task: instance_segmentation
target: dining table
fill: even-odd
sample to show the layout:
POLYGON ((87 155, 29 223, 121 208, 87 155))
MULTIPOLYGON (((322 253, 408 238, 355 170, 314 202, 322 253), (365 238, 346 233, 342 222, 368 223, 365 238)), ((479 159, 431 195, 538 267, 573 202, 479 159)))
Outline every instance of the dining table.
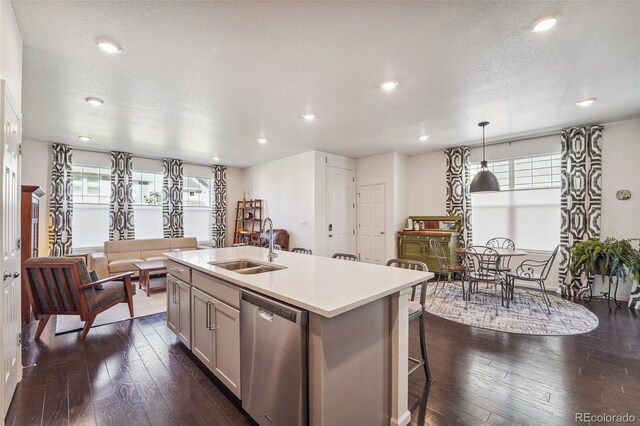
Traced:
MULTIPOLYGON (((526 256, 528 253, 524 250, 513 248, 496 248, 490 247, 498 256, 497 264, 501 264, 500 258, 506 258, 526 256)), ((468 247, 457 247, 455 250, 457 254, 461 257, 463 264, 464 262, 463 257, 466 249, 472 247, 486 247, 484 246, 472 246, 468 247)), ((513 289, 510 289, 510 295, 508 289, 507 298, 508 300, 510 296, 513 300, 513 289)), ((506 283, 507 279, 506 275, 508 271, 505 271, 503 278, 506 283)), ((477 253, 481 256, 483 254, 477 253)))

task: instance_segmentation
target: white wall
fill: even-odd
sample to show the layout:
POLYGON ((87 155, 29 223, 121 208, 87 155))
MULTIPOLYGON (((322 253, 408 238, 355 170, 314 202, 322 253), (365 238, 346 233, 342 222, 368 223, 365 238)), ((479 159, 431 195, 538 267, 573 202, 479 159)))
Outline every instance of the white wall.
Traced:
POLYGON ((439 216, 446 215, 446 158, 443 150, 438 152, 414 156, 409 158, 408 164, 409 170, 408 174, 409 206, 409 216, 427 215, 432 216, 439 216))
MULTIPOLYGON (((242 175, 243 189, 246 199, 260 199, 265 200, 264 216, 272 219, 275 229, 287 229, 290 235, 290 248, 296 246, 310 248, 316 253, 316 246, 315 175, 316 155, 315 150, 244 169, 242 175)), ((235 200, 230 211, 235 216, 235 200)), ((243 199, 241 194, 238 199, 243 199)))
POLYGON ((405 220, 410 214, 410 210, 409 201, 412 196, 413 190, 412 192, 413 186, 409 179, 410 167, 410 157, 398 153, 394 153, 394 190, 395 194, 394 213, 394 235, 396 231, 403 230, 405 220))
POLYGON ((40 200, 40 215, 39 240, 40 256, 47 256, 49 253, 47 229, 48 229, 48 208, 50 188, 50 173, 52 157, 51 144, 27 140, 23 140, 22 147, 22 184, 27 185, 38 185, 44 190, 45 194, 40 200))
MULTIPOLYGON (((640 129, 640 118, 604 124, 603 134, 603 176, 602 213, 601 234, 602 238, 613 237, 618 239, 640 237, 640 173, 638 169, 638 161, 640 157, 640 145, 639 141, 640 129), (616 199, 616 192, 622 189, 630 190, 632 195, 629 200, 621 201, 616 199)), ((620 284, 618 294, 622 300, 628 300, 631 282, 620 284)), ((600 278, 596 282, 596 294, 604 290, 600 278)))
POLYGON ((242 200, 243 186, 243 169, 231 167, 227 167, 227 217, 226 238, 226 242, 229 247, 233 243, 235 222, 235 210, 238 200, 242 200))
POLYGON ((21 113, 22 79, 22 40, 10 1, 0 1, 0 78, 5 79, 8 86, 19 110, 21 113))

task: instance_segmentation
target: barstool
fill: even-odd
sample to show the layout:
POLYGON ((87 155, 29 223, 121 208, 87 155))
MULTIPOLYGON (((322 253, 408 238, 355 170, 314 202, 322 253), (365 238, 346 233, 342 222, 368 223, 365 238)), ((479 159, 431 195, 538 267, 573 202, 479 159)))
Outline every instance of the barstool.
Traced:
MULTIPOLYGON (((424 314, 427 282, 424 281, 413 286, 411 296, 409 303, 409 321, 419 318, 419 325, 420 345, 422 356, 422 361, 409 356, 409 360, 417 364, 408 372, 409 375, 421 367, 424 367, 424 369, 427 381, 431 382, 432 379, 429 366, 427 353, 425 329, 424 314), (415 302, 416 289, 420 285, 420 302, 415 302)), ((425 263, 421 262, 402 259, 390 259, 386 265, 401 268, 427 272, 429 271, 425 263)))
POLYGON ((296 253, 312 255, 312 250, 310 249, 296 247, 291 249, 291 252, 296 253))

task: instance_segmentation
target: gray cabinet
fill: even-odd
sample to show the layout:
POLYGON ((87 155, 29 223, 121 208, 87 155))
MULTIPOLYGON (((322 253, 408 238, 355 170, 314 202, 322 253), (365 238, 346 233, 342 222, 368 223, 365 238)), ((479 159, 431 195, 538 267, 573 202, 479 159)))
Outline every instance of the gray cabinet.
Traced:
POLYGON ((213 373, 221 381, 239 398, 241 398, 240 385, 240 323, 239 310, 193 287, 191 297, 192 341, 192 351, 213 373))
POLYGON ((167 325, 187 347, 191 348, 191 322, 190 305, 191 285, 178 279, 170 274, 167 274, 167 287, 168 291, 167 298, 167 325))

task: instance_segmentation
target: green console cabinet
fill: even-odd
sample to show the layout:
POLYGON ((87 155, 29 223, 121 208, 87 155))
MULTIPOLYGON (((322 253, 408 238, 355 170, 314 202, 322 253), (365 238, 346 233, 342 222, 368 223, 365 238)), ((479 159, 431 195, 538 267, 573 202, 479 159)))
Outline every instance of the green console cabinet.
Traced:
POLYGON ((437 260, 432 252, 430 245, 430 240, 435 239, 444 243, 448 254, 450 264, 460 264, 459 257, 455 250, 459 247, 460 226, 461 224, 459 216, 412 216, 409 218, 414 223, 419 222, 419 230, 411 230, 401 231, 397 233, 397 242, 398 258, 424 262, 428 267, 429 271, 434 272, 440 272, 437 260))

